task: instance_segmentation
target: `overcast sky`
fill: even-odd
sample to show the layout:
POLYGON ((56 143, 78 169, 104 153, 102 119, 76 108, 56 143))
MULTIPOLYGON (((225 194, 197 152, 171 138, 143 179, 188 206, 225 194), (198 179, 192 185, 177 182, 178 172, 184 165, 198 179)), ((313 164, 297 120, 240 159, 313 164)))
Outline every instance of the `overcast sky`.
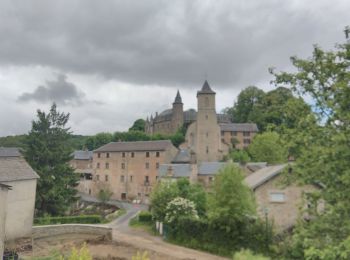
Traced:
POLYGON ((350 0, 331 1, 327 0, 287 0, 233 0, 223 1, 217 0, 159 1, 147 0, 109 1, 86 0, 34 1, 0 0, 0 136, 27 133, 38 109, 47 110, 52 102, 57 102, 59 110, 71 113, 70 125, 75 134, 93 134, 103 131, 112 132, 126 130, 135 120, 170 107, 178 88, 181 92, 185 108, 196 107, 196 93, 206 78, 217 93, 217 110, 231 106, 241 89, 249 85, 255 85, 266 90, 272 89, 268 68, 272 66, 280 70, 291 70, 289 56, 307 57, 311 55, 312 45, 316 43, 326 49, 332 49, 335 43, 344 41, 343 28, 349 24, 350 0))

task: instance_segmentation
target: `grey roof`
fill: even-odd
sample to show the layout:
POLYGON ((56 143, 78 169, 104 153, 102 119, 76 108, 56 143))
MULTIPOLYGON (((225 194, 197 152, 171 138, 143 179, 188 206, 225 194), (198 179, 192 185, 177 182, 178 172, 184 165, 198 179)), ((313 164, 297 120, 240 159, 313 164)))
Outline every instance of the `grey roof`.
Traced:
POLYGON ((170 171, 172 174, 172 178, 190 177, 191 173, 191 165, 189 164, 161 164, 159 167, 158 173, 160 177, 166 177, 170 171))
POLYGON ((0 157, 17 157, 21 156, 20 151, 19 153, 19 148, 13 147, 0 147, 0 157))
POLYGON ((179 151, 175 157, 172 162, 175 163, 189 163, 191 158, 190 157, 189 151, 186 149, 183 149, 179 150, 179 151))
POLYGON ((182 104, 182 100, 179 90, 177 91, 177 95, 176 95, 174 103, 177 104, 182 104))
POLYGON ((258 132, 258 129, 256 124, 254 123, 224 123, 220 124, 221 131, 239 132, 258 132))
POLYGON ((92 159, 93 155, 93 152, 92 151, 88 151, 78 150, 79 151, 74 151, 73 155, 73 159, 78 160, 88 160, 92 159))
POLYGON ((217 120, 219 124, 222 123, 231 123, 231 121, 230 116, 229 116, 225 114, 217 114, 217 120))
POLYGON ((266 167, 267 166, 267 162, 250 162, 246 163, 246 169, 247 167, 250 171, 254 172, 261 169, 266 167))
POLYGON ((268 181, 282 172, 283 170, 288 164, 282 164, 280 165, 268 166, 257 171, 251 174, 244 179, 245 183, 253 190, 268 181))
POLYGON ((35 172, 29 165, 22 156, 18 157, 1 157, 0 160, 0 182, 5 182, 21 180, 37 179, 39 177, 35 172))
POLYGON ((123 142, 112 142, 105 145, 93 151, 96 152, 118 152, 139 151, 163 151, 172 146, 172 144, 170 140, 159 140, 155 141, 145 141, 123 142))
POLYGON ((215 93, 211 88, 208 82, 207 81, 206 79, 203 85, 201 90, 197 92, 197 96, 199 94, 215 94, 215 93))
POLYGON ((227 165, 227 163, 225 162, 201 162, 198 168, 198 175, 212 175, 218 173, 219 170, 227 165))
POLYGON ((188 123, 191 122, 196 121, 197 115, 197 113, 195 109, 190 109, 185 111, 184 112, 184 122, 188 123))

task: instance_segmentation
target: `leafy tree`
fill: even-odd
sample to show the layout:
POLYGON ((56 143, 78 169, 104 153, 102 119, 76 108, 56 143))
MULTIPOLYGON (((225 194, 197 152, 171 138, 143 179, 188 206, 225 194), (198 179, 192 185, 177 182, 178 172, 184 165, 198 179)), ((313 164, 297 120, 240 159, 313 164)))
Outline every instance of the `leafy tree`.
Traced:
POLYGON ((294 73, 271 71, 275 77, 275 84, 283 84, 290 87, 296 94, 309 96, 319 125, 314 126, 310 123, 307 129, 301 123, 298 128, 298 135, 290 135, 289 138, 297 143, 303 143, 299 150, 300 154, 294 168, 294 174, 298 181, 309 184, 316 182, 322 183, 323 188, 319 198, 325 201, 325 208, 323 213, 319 214, 314 210, 307 210, 312 218, 309 222, 301 221, 293 236, 293 241, 290 256, 300 259, 304 258, 311 259, 348 259, 348 248, 350 232, 350 224, 349 220, 350 210, 350 195, 349 191, 350 177, 350 111, 349 107, 350 95, 350 42, 336 45, 336 49, 331 51, 325 51, 315 45, 310 59, 291 58, 292 63, 296 69, 294 73), (344 249, 343 254, 339 253, 342 246, 344 249))
POLYGON ((40 214, 47 213, 54 215, 63 214, 66 209, 70 206, 72 202, 76 201, 76 191, 74 187, 77 185, 78 178, 69 164, 72 151, 68 143, 71 134, 70 130, 66 126, 69 119, 69 114, 59 113, 55 104, 52 104, 49 114, 39 110, 37 112, 38 121, 32 121, 32 128, 28 135, 25 153, 25 157, 33 169, 37 172, 40 177, 38 180, 36 196, 36 208, 40 214))
POLYGON ((233 164, 229 164, 216 175, 213 185, 211 195, 210 193, 209 200, 208 215, 209 219, 217 223, 221 223, 221 228, 231 229, 237 222, 244 222, 248 217, 256 215, 256 208, 254 198, 250 188, 243 183, 243 174, 241 169, 233 164))
POLYGON ((233 122, 240 123, 244 123, 249 122, 250 117, 250 113, 252 112, 254 107, 259 103, 264 96, 265 95, 264 91, 254 86, 249 86, 240 92, 235 103, 233 107, 228 109, 227 112, 231 117, 233 121, 233 122))
POLYGON ((86 141, 85 146, 86 146, 88 150, 93 150, 98 148, 112 141, 113 139, 113 135, 109 133, 99 133, 94 136, 90 136, 86 141))
POLYGON ((173 223, 175 222, 181 217, 199 218, 197 213, 196 206, 194 202, 187 199, 185 199, 181 197, 176 197, 167 204, 166 211, 165 221, 168 223, 173 223))
POLYGON ((245 150, 237 150, 233 149, 235 150, 230 151, 229 156, 228 154, 227 159, 231 159, 233 162, 237 162, 243 164, 247 163, 247 162, 251 161, 251 159, 247 151, 245 150))
POLYGON ((248 147, 248 151, 252 158, 252 161, 266 162, 270 164, 274 164, 279 163, 286 162, 288 156, 287 149, 282 142, 279 135, 275 132, 264 132, 266 133, 259 134, 255 136, 252 142, 248 147))
POLYGON ((129 131, 139 131, 144 132, 145 130, 145 120, 143 119, 137 119, 133 124, 131 128, 129 128, 129 131))

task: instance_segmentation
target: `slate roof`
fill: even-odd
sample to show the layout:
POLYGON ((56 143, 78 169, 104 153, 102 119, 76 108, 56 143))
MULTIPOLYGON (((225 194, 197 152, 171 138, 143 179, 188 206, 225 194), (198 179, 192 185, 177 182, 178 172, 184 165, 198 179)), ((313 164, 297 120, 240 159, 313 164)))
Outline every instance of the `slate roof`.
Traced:
POLYGON ((249 162, 247 163, 246 164, 246 168, 247 168, 252 172, 254 172, 263 168, 267 166, 267 162, 249 162))
POLYGON ((0 147, 0 157, 17 157, 21 156, 20 151, 19 153, 19 148, 13 147, 0 147))
POLYGON ((218 173, 219 170, 227 165, 227 163, 225 162, 201 162, 198 168, 198 175, 213 175, 217 173, 218 173))
POLYGON ((160 140, 156 141, 145 141, 123 142, 111 142, 93 151, 96 152, 118 152, 139 151, 163 151, 172 146, 172 144, 170 140, 160 140))
POLYGON ((191 158, 190 157, 189 151, 186 149, 183 149, 179 150, 179 151, 175 157, 172 162, 175 163, 189 163, 191 158))
POLYGON ((258 132, 258 129, 256 124, 254 123, 221 123, 223 124, 219 124, 221 131, 240 132, 258 132))
POLYGON ((206 79, 203 85, 201 90, 197 92, 197 96, 199 94, 215 94, 215 93, 211 88, 208 82, 207 81, 206 79))
POLYGON ((23 180, 36 179, 40 177, 35 173, 35 172, 29 165, 22 156, 13 156, 13 150, 12 152, 8 152, 9 156, 1 156, 0 159, 0 182, 5 182, 23 180))
POLYGON ((268 166, 257 171, 251 174, 244 179, 245 183, 253 190, 257 188, 261 185, 268 181, 282 172, 283 170, 288 164, 282 164, 278 165, 268 166))
POLYGON ((171 171, 173 175, 171 177, 173 178, 190 177, 191 173, 191 165, 189 164, 162 164, 159 166, 158 173, 160 177, 166 177, 169 171, 169 166, 171 169, 171 171))
POLYGON ((73 152, 73 159, 78 160, 88 160, 92 159, 93 155, 93 152, 91 151, 86 151, 78 150, 73 152))
POLYGON ((174 103, 177 104, 182 104, 182 100, 179 90, 177 91, 177 95, 176 95, 174 103))

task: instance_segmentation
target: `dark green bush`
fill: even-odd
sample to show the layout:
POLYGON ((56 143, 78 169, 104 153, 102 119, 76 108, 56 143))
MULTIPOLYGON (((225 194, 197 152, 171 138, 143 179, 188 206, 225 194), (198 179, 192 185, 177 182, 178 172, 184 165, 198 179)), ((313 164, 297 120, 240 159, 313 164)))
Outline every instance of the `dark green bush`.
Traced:
POLYGON ((141 211, 138 216, 139 223, 140 222, 145 222, 149 223, 152 222, 152 216, 151 212, 147 211, 141 211))
POLYGON ((36 218, 34 220, 34 224, 40 225, 59 224, 70 224, 74 223, 81 224, 97 224, 102 222, 102 217, 99 215, 82 215, 78 216, 70 216, 52 217, 48 216, 36 218))

